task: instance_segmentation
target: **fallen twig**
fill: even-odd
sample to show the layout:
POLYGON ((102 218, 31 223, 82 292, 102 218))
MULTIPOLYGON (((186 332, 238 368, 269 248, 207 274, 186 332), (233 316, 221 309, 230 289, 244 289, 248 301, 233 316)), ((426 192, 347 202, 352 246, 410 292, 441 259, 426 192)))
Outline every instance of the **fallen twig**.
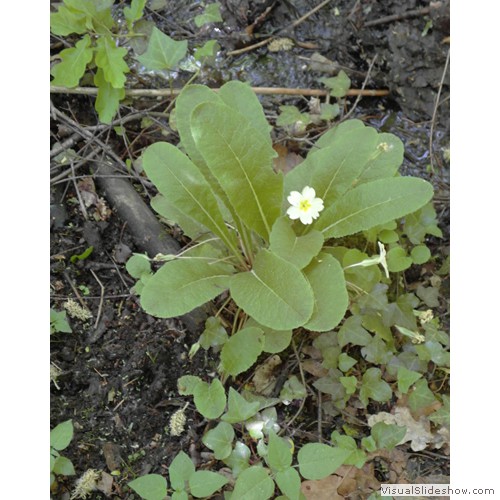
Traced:
MULTIPOLYGON (((371 62, 362 85, 361 91, 362 90, 363 91, 369 79, 372 70, 374 65, 377 58, 377 54, 376 53, 371 62)), ((347 119, 354 111, 362 97, 362 94, 358 94, 358 95, 352 107, 351 108, 342 119, 343 120, 347 119)))
MULTIPOLYGON (((251 87, 256 94, 267 95, 287 95, 310 96, 325 96, 329 95, 329 90, 319 89, 315 89, 261 87, 251 87)), ((125 89, 125 95, 129 97, 176 97, 183 89, 172 89, 125 89)), ((51 93, 66 94, 97 95, 98 89, 93 87, 79 87, 69 88, 57 86, 51 86, 51 93)), ((362 96, 381 97, 389 95, 389 90, 383 89, 349 89, 346 96, 362 96)), ((211 89, 217 92, 218 88, 211 89)))
POLYGON ((97 328, 98 324, 101 317, 102 309, 104 300, 104 296, 105 288, 95 273, 91 268, 90 271, 93 276, 98 283, 100 287, 101 291, 100 298, 96 320, 93 328, 97 328))
POLYGON ((431 7, 425 7, 425 8, 413 10, 408 11, 401 14, 396 14, 388 16, 383 17, 375 20, 369 21, 363 24, 363 27, 371 27, 380 25, 409 18, 421 16, 426 15, 431 11, 431 7))

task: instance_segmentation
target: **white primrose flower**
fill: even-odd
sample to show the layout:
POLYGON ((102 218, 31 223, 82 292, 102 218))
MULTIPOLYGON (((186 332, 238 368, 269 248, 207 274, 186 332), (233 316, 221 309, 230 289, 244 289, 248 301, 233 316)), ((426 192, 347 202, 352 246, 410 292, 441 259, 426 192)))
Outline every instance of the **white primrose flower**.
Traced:
POLYGON ((300 219, 301 223, 306 225, 312 223, 313 219, 317 219, 319 217, 319 213, 324 209, 323 200, 317 197, 314 189, 308 186, 303 188, 302 192, 294 191, 291 192, 287 199, 291 206, 287 209, 287 215, 293 220, 300 219))

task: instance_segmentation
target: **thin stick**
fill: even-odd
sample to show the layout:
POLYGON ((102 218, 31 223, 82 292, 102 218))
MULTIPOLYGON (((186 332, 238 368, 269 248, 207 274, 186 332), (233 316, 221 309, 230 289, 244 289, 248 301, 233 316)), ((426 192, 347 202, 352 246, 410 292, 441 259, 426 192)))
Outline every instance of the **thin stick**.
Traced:
POLYGON ((104 293, 105 289, 101 282, 98 278, 94 271, 91 268, 90 271, 91 273, 98 283, 101 289, 100 301, 99 303, 97 315, 96 320, 94 324, 94 329, 98 327, 97 326, 99 322, 101 316, 104 299, 104 293))
MULTIPOLYGON (((376 53, 369 67, 361 89, 363 91, 368 81, 375 62, 377 58, 377 54, 376 53)), ((362 95, 360 94, 359 94, 356 99, 352 107, 351 108, 341 120, 345 120, 353 113, 361 99, 362 95)))
POLYGON ((65 278, 71 287, 82 307, 87 311, 89 311, 89 310, 85 304, 80 294, 73 283, 68 274, 67 271, 63 271, 63 274, 65 278))
POLYGON ((436 97, 431 123, 429 142, 429 155, 432 169, 434 169, 433 152, 433 139, 435 123, 442 89, 447 71, 448 66, 450 58, 450 48, 448 51, 444 69, 439 86, 438 92, 436 97))
POLYGON ((412 17, 416 17, 425 15, 430 13, 431 7, 426 7, 424 8, 415 10, 411 10, 401 14, 397 14, 383 17, 372 21, 369 21, 363 24, 363 27, 371 27, 380 25, 388 23, 395 21, 406 19, 412 17))
MULTIPOLYGON (((295 356, 297 360, 303 386, 307 389, 304 373, 297 350, 294 339, 291 343, 294 351, 295 356)), ((302 411, 305 404, 307 398, 307 394, 302 400, 298 410, 288 422, 286 422, 286 426, 288 429, 302 411)))
POLYGON ((322 438, 322 398, 321 391, 318 390, 317 396, 318 398, 318 406, 317 410, 318 416, 318 423, 317 421, 318 427, 318 438, 322 438))
MULTIPOLYGON (((256 94, 267 95, 287 95, 310 96, 325 96, 329 95, 329 90, 317 89, 258 87, 251 87, 256 94)), ((183 89, 125 89, 126 96, 131 97, 176 97, 183 89)), ((79 87, 69 88, 57 86, 51 86, 50 93, 62 94, 97 95, 98 89, 93 87, 79 87)), ((389 90, 383 89, 377 89, 373 90, 369 89, 348 89, 346 96, 364 96, 381 97, 389 95, 389 90)), ((210 90, 217 92, 219 88, 214 88, 210 90)))

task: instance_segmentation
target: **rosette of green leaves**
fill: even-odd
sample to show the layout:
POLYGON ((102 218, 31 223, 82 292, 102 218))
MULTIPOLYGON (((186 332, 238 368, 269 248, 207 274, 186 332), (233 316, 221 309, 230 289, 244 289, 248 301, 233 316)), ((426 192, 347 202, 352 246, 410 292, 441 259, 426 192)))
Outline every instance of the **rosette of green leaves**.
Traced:
POLYGON ((335 257, 323 251, 324 241, 358 233, 402 217, 419 209, 432 199, 433 189, 429 183, 418 178, 400 177, 397 172, 403 157, 403 144, 392 134, 381 134, 357 120, 348 121, 332 129, 320 139, 304 161, 285 176, 273 170, 274 152, 270 135, 270 128, 258 99, 247 85, 234 81, 226 84, 216 93, 204 86, 194 85, 185 88, 176 102, 176 116, 182 150, 170 144, 158 143, 148 146, 143 155, 143 168, 160 192, 151 204, 163 217, 180 225, 188 236, 199 243, 190 251, 184 251, 182 257, 165 263, 145 284, 141 294, 141 304, 146 311, 158 317, 171 317, 184 314, 227 291, 236 304, 255 321, 252 328, 255 337, 275 331, 288 331, 300 327, 315 331, 328 331, 338 325, 346 312, 348 300, 343 268, 335 257), (310 185, 324 202, 325 208, 313 225, 305 226, 286 218, 286 196, 293 190, 300 191, 310 185))

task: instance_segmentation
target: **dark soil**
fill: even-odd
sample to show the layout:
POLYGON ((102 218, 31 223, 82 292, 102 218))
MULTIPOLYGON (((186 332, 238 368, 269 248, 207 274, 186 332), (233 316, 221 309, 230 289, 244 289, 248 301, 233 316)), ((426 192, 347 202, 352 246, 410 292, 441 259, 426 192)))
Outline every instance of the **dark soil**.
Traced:
MULTIPOLYGON (((114 477, 113 498, 134 498, 125 485, 136 476, 151 472, 164 474, 174 455, 182 449, 203 464, 201 437, 207 425, 190 405, 187 410, 189 431, 181 437, 171 437, 166 430, 171 415, 188 401, 177 393, 177 378, 190 373, 208 380, 215 369, 212 360, 199 354, 189 361, 188 351, 200 334, 181 320, 159 320, 144 313, 130 290, 134 283, 125 270, 125 262, 132 252, 145 252, 98 183, 99 163, 105 159, 100 153, 79 168, 77 178, 96 175, 96 195, 104 200, 99 207, 89 206, 85 218, 72 177, 62 178, 51 187, 51 307, 61 311, 68 297, 84 303, 94 316, 86 322, 71 318, 72 333, 58 333, 51 336, 51 362, 61 369, 56 385, 51 384, 51 426, 72 418, 76 436, 63 454, 72 460, 78 475, 91 468, 108 472, 119 470, 121 475, 114 477), (95 248, 88 258, 71 262, 70 258, 91 246, 95 248)), ((377 56, 367 87, 390 89, 389 98, 362 98, 353 116, 401 137, 406 147, 404 171, 430 179, 436 187, 438 213, 445 238, 435 243, 438 254, 447 254, 449 177, 444 150, 449 147, 449 98, 448 78, 445 74, 437 114, 434 110, 448 52, 449 16, 447 1, 432 9, 428 1, 339 1, 330 3, 285 35, 297 42, 314 43, 314 50, 296 46, 288 52, 270 53, 264 46, 232 58, 223 54, 259 41, 243 33, 272 4, 276 4, 253 29, 254 36, 268 34, 289 25, 320 2, 315 0, 288 2, 222 0, 224 24, 196 29, 192 20, 202 7, 196 5, 188 13, 170 1, 162 11, 147 13, 165 32, 178 39, 187 38, 191 48, 215 37, 222 47, 220 62, 203 73, 198 81, 216 87, 231 79, 250 81, 254 86, 320 88, 319 78, 333 75, 309 68, 307 61, 315 51, 349 70, 353 88, 360 88, 371 61, 377 56), (365 24, 388 16, 426 8, 431 12, 369 26, 365 24), (429 151, 429 133, 433 130, 433 157, 429 151)), ((142 148, 163 137, 160 131, 170 129, 160 118, 158 128, 144 134, 137 121, 126 124, 128 144, 110 127, 94 131, 103 143, 122 160, 139 157, 142 148)), ((83 126, 98 125, 91 97, 52 96, 54 106, 83 126)), ((447 459, 424 457, 411 457, 418 473, 449 475, 447 459)), ((271 120, 277 115, 279 104, 308 105, 304 98, 274 96, 261 99, 271 120)), ((52 142, 63 142, 75 132, 63 120, 52 120, 52 142)), ((149 184, 138 182, 138 175, 122 170, 116 174, 130 180, 146 202, 153 193, 149 184)), ((120 116, 159 104, 156 100, 126 103, 120 116)), ((288 138, 277 129, 275 139, 300 153, 305 143, 288 138)), ((74 479, 62 480, 53 498, 68 498, 74 479)), ((83 155, 90 153, 89 142, 79 137, 70 146, 83 155)), ((303 415, 302 431, 313 429, 306 418, 316 419, 313 402, 303 415)), ((186 244, 178 230, 166 228, 166 232, 182 245, 186 244)), ((174 86, 179 87, 191 76, 181 72, 175 75, 174 86)), ((95 493, 90 498, 105 498, 104 493, 95 493)), ((176 137, 171 131, 167 139, 176 142, 176 137)), ((348 110, 355 99, 348 99, 348 110)))

